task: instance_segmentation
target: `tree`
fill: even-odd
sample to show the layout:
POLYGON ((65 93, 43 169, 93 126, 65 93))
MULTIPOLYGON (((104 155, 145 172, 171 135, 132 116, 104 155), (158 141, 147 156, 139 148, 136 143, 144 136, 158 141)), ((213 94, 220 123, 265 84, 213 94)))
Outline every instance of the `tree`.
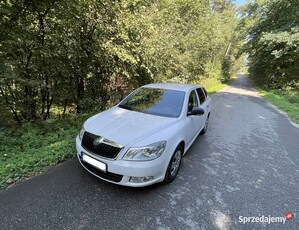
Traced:
POLYGON ((299 40, 299 0, 289 1, 273 0, 275 1, 259 1, 249 2, 243 11, 242 25, 246 30, 245 37, 247 41, 246 45, 244 47, 244 51, 249 54, 250 67, 249 69, 251 78, 252 78, 259 84, 274 88, 281 88, 287 86, 295 86, 298 84, 299 78, 298 74, 299 70, 296 64, 299 59, 299 50, 298 46, 299 40))
POLYGON ((199 83, 202 79, 214 77, 219 79, 222 70, 226 78, 230 77, 232 63, 234 59, 236 11, 231 1, 221 0, 210 1, 186 0, 163 1, 127 0, 120 1, 76 0, 63 1, 53 0, 34 1, 18 0, 5 0, 0 3, 0 48, 0 104, 6 106, 12 112, 14 119, 20 123, 24 121, 33 121, 41 119, 49 119, 53 113, 62 114, 72 111, 79 113, 92 110, 96 108, 103 109, 117 101, 125 95, 127 91, 144 84, 157 81, 170 82, 194 82, 199 83))

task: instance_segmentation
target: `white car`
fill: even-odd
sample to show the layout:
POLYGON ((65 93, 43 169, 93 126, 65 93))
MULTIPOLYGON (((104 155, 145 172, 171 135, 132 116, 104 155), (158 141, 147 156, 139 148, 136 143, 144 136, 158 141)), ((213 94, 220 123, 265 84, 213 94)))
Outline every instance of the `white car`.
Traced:
POLYGON ((125 186, 139 187, 146 186, 159 182, 170 182, 174 180, 178 173, 180 166, 182 157, 190 147, 199 133, 205 133, 207 129, 210 112, 210 108, 211 100, 206 91, 202 86, 189 84, 176 84, 158 83, 143 86, 137 89, 115 106, 88 119, 84 124, 79 134, 76 139, 76 146, 78 158, 82 166, 88 171, 94 175, 106 181, 125 186))

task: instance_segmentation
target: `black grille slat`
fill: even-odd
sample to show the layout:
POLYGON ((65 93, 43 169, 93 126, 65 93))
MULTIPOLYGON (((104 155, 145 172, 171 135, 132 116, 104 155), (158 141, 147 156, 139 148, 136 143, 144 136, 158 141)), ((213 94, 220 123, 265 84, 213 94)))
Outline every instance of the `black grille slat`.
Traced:
POLYGON ((94 140, 97 138, 99 138, 99 136, 93 134, 85 131, 85 132, 82 139, 82 147, 86 150, 98 156, 111 159, 115 159, 121 150, 123 148, 121 148, 103 143, 97 144, 99 145, 94 145, 94 140))
POLYGON ((107 145, 101 146, 101 149, 102 147, 101 151, 107 153, 106 156, 107 158, 111 158, 111 156, 109 156, 110 154, 109 155, 110 151, 109 146, 107 145))
POLYGON ((119 153, 117 152, 116 152, 114 148, 110 147, 109 149, 110 155, 114 155, 119 153))
POLYGON ((117 150, 114 150, 114 154, 119 154, 115 151, 117 150))

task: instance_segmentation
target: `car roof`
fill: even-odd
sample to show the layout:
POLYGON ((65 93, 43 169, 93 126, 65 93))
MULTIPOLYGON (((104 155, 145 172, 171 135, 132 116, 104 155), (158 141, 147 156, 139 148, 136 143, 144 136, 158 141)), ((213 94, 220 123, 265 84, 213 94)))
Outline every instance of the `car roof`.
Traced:
POLYGON ((187 92, 192 89, 200 87, 202 87, 202 86, 194 84, 187 84, 169 83, 153 83, 151 84, 150 84, 142 86, 144 88, 157 88, 164 89, 175 90, 187 92))

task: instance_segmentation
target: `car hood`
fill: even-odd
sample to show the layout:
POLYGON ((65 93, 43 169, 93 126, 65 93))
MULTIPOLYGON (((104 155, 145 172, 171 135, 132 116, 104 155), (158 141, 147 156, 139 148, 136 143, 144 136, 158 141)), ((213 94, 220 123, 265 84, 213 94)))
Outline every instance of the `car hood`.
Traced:
POLYGON ((141 113, 120 108, 115 106, 110 109, 100 113, 90 118, 86 121, 84 126, 85 130, 92 133, 113 141, 118 143, 124 146, 132 145, 137 142, 160 130, 165 128, 173 124, 177 121, 177 118, 171 118, 141 113))

